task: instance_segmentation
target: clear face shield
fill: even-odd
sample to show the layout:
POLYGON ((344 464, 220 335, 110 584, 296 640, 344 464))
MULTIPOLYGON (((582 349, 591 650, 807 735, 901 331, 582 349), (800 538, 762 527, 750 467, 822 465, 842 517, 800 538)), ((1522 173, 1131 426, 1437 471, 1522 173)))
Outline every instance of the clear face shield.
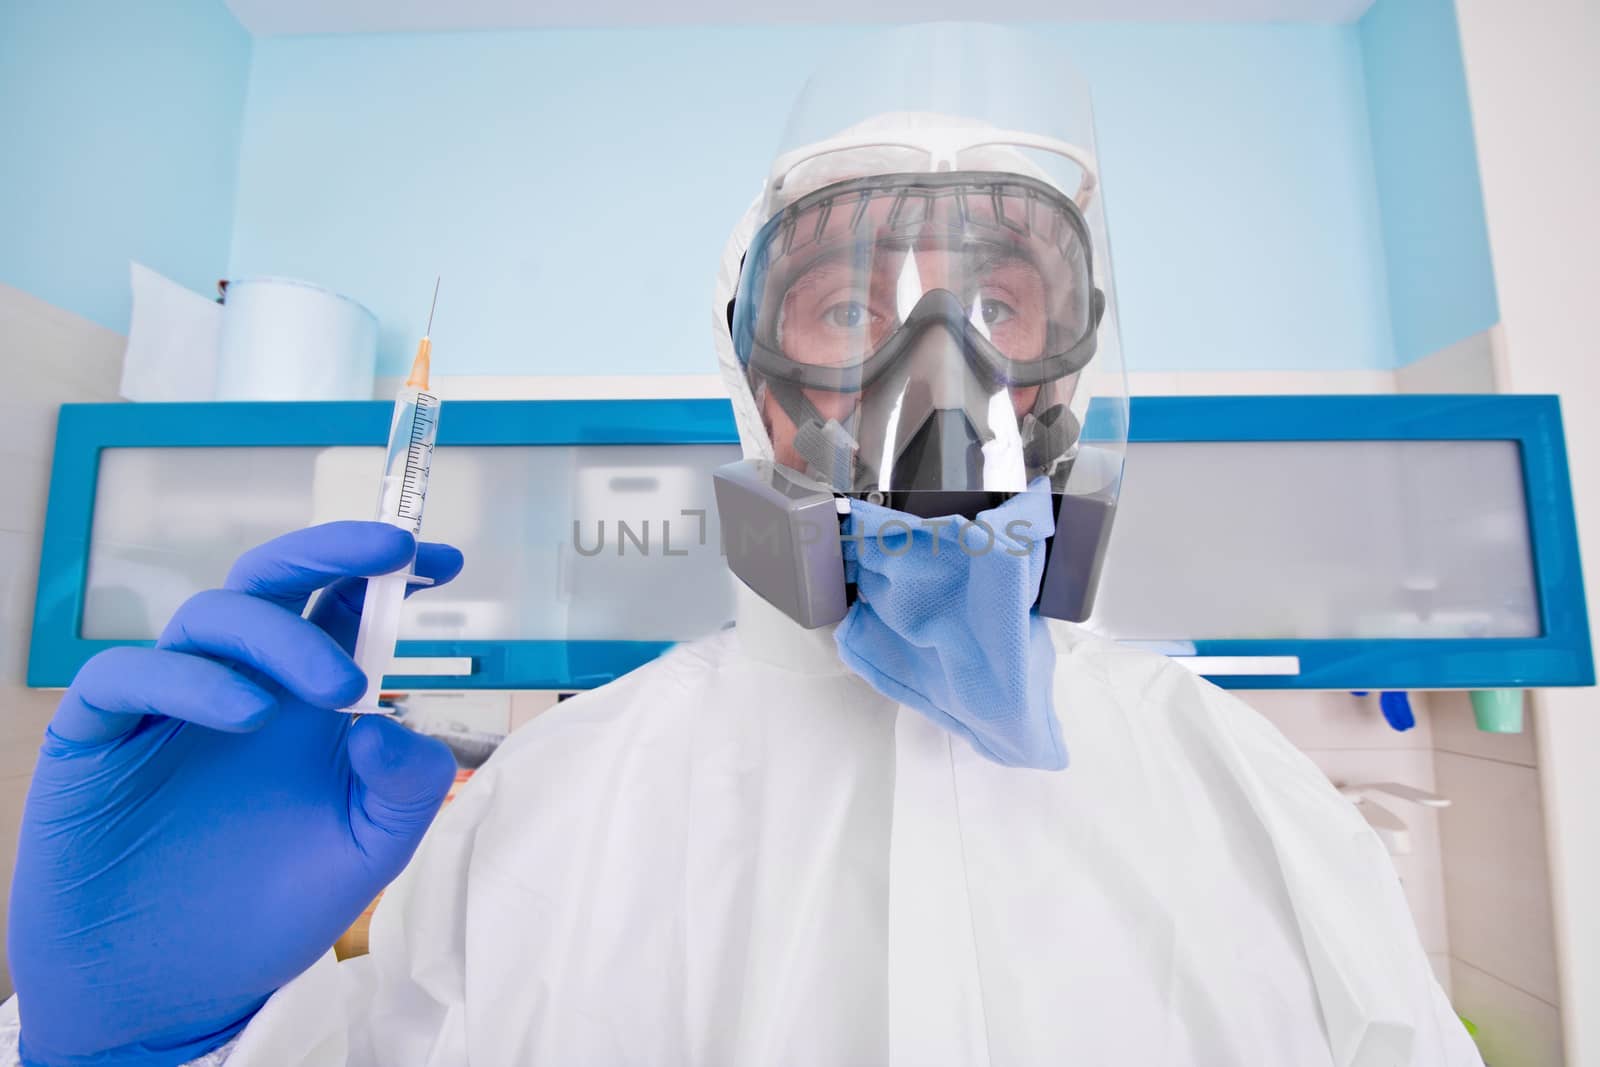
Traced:
MULTIPOLYGON (((1020 492, 1050 493, 1057 522, 1039 608, 1045 614, 1079 620, 1087 616, 1120 483, 1127 409, 1087 93, 1056 57, 1031 54, 1024 37, 992 26, 933 25, 902 28, 877 37, 816 75, 802 94, 766 186, 767 218, 746 253, 730 321, 734 346, 771 441, 774 461, 753 480, 790 502, 805 488, 830 499, 864 498, 915 516, 975 515, 1020 492)), ((768 593, 745 573, 743 554, 730 549, 730 565, 759 592, 768 593)))

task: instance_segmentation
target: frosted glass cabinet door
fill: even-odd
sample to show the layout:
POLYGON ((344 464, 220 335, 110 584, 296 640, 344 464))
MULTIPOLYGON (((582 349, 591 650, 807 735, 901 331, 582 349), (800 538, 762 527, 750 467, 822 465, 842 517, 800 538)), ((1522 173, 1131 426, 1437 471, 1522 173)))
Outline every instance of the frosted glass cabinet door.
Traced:
MULTIPOLYGON (((1529 637, 1539 635, 1539 614, 1517 445, 1503 441, 1134 443, 1130 448, 1121 502, 1092 626, 1114 637, 1144 640, 1529 637)), ((416 640, 681 640, 706 634, 732 620, 732 582, 721 555, 710 471, 736 455, 732 446, 639 446, 441 447, 434 459, 424 536, 462 547, 467 567, 453 584, 408 602, 401 637, 416 640)), ((81 634, 90 639, 150 639, 188 595, 220 583, 234 557, 250 546, 306 524, 370 516, 379 448, 107 448, 101 455, 81 634)))
POLYGON ((312 474, 319 448, 226 448, 168 449, 106 449, 100 455, 81 629, 84 638, 115 640, 155 639, 169 617, 190 595, 221 584, 233 560, 248 547, 310 523, 312 474))
MULTIPOLYGON (((580 640, 669 641, 696 638, 732 621, 732 581, 720 553, 710 471, 737 457, 737 447, 720 445, 462 446, 438 449, 433 460, 423 537, 455 544, 464 551, 467 566, 452 584, 408 601, 400 637, 412 640, 580 640)), ((220 583, 233 559, 246 548, 287 531, 315 523, 372 516, 382 450, 369 447, 110 448, 101 452, 81 635, 93 639, 151 639, 187 596, 220 583)))
POLYGON ((1540 617, 1518 445, 1513 441, 1135 442, 1129 446, 1123 490, 1091 626, 1114 637, 1143 641, 1539 637, 1540 617))
MULTIPOLYGON (((1230 688, 1480 689, 1593 684, 1595 676, 1560 406, 1553 396, 1135 397, 1122 490, 1091 626, 1116 639, 1154 644, 1230 688)), ((674 642, 700 637, 732 621, 735 586, 721 549, 711 472, 740 455, 731 407, 718 400, 563 401, 453 401, 433 461, 424 537, 459 545, 467 566, 455 583, 408 600, 401 630, 406 655, 432 660, 391 676, 407 688, 590 688, 636 667, 674 642)), ((30 686, 63 686, 89 657, 113 642, 151 640, 187 596, 218 584, 242 550, 315 522, 372 516, 390 405, 378 401, 316 404, 102 404, 61 406, 28 668, 30 686)))

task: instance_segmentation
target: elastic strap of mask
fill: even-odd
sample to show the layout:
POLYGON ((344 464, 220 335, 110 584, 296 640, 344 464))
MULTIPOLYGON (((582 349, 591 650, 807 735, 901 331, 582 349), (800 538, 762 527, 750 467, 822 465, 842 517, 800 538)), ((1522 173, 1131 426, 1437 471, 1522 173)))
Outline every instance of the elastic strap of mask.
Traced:
POLYGON ((834 419, 824 418, 798 385, 764 378, 765 387, 796 426, 794 445, 796 451, 808 465, 807 476, 840 490, 858 484, 863 473, 857 460, 860 445, 854 433, 860 412, 851 415, 848 426, 834 419))

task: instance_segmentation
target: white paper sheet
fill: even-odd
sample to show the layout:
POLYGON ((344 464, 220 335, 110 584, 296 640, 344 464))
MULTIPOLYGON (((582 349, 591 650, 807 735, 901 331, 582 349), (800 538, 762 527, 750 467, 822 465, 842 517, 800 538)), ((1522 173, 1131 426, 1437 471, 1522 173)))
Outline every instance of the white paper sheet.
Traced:
POLYGON ((222 306, 137 262, 130 262, 130 278, 133 298, 132 315, 119 395, 134 401, 206 401, 215 399, 222 306))

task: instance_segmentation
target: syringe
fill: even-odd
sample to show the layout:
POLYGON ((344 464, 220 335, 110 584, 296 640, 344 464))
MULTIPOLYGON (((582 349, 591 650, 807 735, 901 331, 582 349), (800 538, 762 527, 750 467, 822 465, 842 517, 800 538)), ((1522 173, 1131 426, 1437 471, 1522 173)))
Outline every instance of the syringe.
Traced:
MULTIPOLYGON (((431 349, 431 323, 438 293, 437 279, 426 331, 419 343, 410 374, 396 398, 380 487, 377 520, 410 531, 415 537, 420 533, 433 449, 437 432, 440 403, 438 397, 428 391, 431 349)), ((361 701, 345 710, 353 713, 384 713, 377 703, 383 676, 394 656, 407 585, 431 584, 430 580, 416 576, 411 564, 402 570, 368 579, 353 659, 369 680, 361 701)))

